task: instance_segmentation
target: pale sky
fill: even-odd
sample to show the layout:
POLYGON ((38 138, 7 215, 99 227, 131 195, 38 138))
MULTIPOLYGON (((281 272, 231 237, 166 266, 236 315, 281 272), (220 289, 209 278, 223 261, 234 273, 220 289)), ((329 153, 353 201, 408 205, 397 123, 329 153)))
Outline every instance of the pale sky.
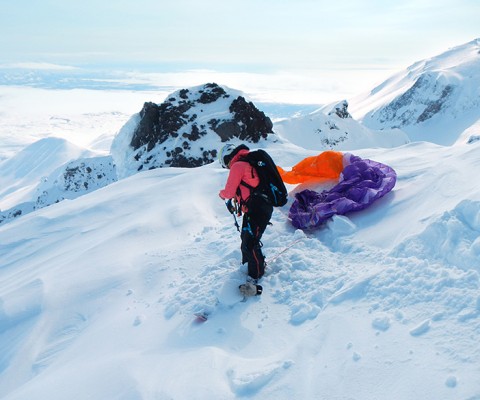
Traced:
POLYGON ((480 0, 345 0, 341 1, 329 0, 122 0, 100 2, 96 0, 0 0, 0 65, 24 62, 48 63, 79 66, 89 64, 101 64, 126 68, 140 68, 155 65, 151 72, 181 72, 200 69, 225 73, 254 73, 267 75, 297 72, 304 77, 317 73, 344 71, 346 75, 359 73, 358 80, 367 79, 362 73, 368 70, 368 79, 381 78, 395 70, 402 69, 419 60, 430 57, 480 37, 480 0))

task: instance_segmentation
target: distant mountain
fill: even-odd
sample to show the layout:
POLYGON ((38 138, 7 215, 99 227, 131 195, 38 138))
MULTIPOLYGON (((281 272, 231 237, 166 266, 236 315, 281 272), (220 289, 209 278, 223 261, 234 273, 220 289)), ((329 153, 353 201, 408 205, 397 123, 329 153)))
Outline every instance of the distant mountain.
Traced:
POLYGON ((58 138, 46 138, 38 141, 29 146, 12 158, 0 163, 0 185, 0 225, 17 217, 66 199, 73 199, 117 181, 115 168, 111 156, 95 156, 95 153, 74 145, 66 140, 58 138))
POLYGON ((33 200, 35 188, 43 177, 50 175, 52 171, 60 167, 66 163, 74 159, 89 157, 93 156, 93 153, 85 149, 60 138, 51 137, 39 140, 28 146, 11 158, 0 162, 0 209, 4 209, 20 202, 33 200))
POLYGON ((353 114, 357 116, 365 126, 375 129, 385 129, 400 128, 409 134, 411 140, 424 140, 445 145, 453 144, 465 130, 480 119, 480 38, 454 48, 435 57, 417 62, 406 69, 394 75, 368 93, 351 101, 353 114))
POLYGON ((405 144, 409 142, 407 135, 399 129, 392 129, 380 131, 376 131, 365 127, 353 118, 349 113, 347 100, 338 103, 323 107, 307 115, 281 120, 274 124, 274 129, 280 137, 306 149, 319 150, 353 150, 368 147, 393 147, 405 144))
POLYGON ((143 109, 132 117, 113 140, 111 151, 121 177, 129 176, 140 171, 162 167, 196 167, 210 163, 216 160, 218 148, 226 141, 238 141, 256 143, 274 134, 272 121, 240 92, 220 86, 214 83, 209 83, 196 87, 182 89, 168 96, 162 104, 145 103, 143 109))

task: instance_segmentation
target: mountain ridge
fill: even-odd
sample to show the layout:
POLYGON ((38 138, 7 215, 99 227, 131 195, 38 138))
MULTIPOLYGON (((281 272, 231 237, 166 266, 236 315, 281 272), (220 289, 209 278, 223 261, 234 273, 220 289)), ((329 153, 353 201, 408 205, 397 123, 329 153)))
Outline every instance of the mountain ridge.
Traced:
POLYGON ((476 39, 465 44, 457 46, 434 57, 416 62, 404 70, 399 72, 375 87, 372 91, 359 96, 352 100, 353 113, 364 125, 373 129, 400 128, 408 134, 411 140, 426 140, 445 145, 451 145, 461 137, 463 132, 480 118, 480 39, 476 39), (454 122, 444 126, 447 120, 454 122))

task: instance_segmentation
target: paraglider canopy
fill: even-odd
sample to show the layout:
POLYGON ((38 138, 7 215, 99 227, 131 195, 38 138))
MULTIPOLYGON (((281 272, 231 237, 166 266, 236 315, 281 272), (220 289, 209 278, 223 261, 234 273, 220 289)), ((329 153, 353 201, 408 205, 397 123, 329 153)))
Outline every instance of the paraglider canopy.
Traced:
POLYGON ((286 183, 322 182, 328 180, 336 179, 338 183, 333 187, 320 193, 310 190, 303 190, 295 195, 295 200, 289 211, 289 218, 295 227, 301 229, 310 229, 319 227, 329 218, 336 214, 343 215, 353 211, 363 210, 392 190, 396 182, 396 173, 391 167, 371 160, 361 158, 348 153, 343 154, 339 152, 328 151, 313 157, 308 157, 297 164, 288 172, 279 168, 282 177, 286 183))
POLYGON ((338 180, 341 173, 344 167, 343 162, 343 155, 341 152, 331 151, 325 151, 316 156, 308 157, 302 160, 293 167, 291 171, 286 171, 280 167, 278 168, 282 178, 285 183, 294 184, 311 182, 320 183, 327 180, 338 180))

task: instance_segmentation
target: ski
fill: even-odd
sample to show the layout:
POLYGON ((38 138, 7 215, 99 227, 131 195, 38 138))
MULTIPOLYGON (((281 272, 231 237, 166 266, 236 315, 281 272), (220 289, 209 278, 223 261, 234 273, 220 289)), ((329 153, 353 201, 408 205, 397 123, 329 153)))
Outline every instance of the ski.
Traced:
POLYGON ((200 323, 202 323, 208 320, 209 314, 210 313, 204 312, 195 312, 194 314, 195 318, 195 322, 200 323))

